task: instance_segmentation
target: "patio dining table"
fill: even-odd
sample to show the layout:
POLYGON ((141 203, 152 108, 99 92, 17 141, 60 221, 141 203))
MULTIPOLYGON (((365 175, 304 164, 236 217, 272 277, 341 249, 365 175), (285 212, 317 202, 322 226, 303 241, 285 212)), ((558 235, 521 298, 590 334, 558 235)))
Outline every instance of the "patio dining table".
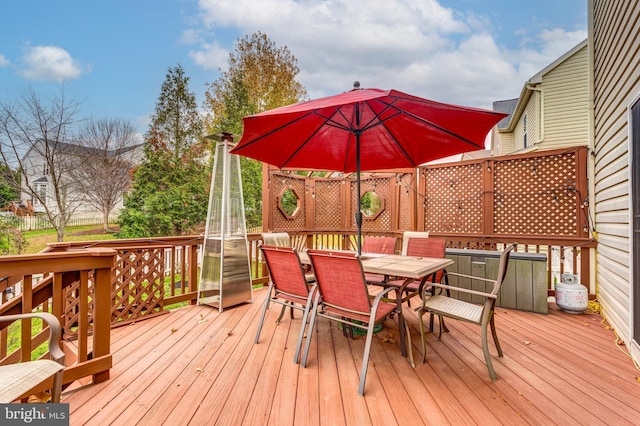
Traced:
MULTIPOLYGON (((435 258, 411 256, 391 254, 363 253, 361 257, 362 264, 364 273, 373 273, 393 277, 400 277, 405 279, 398 289, 398 297, 396 297, 396 302, 400 311, 402 308, 402 295, 407 285, 419 279, 423 284, 429 276, 442 269, 446 268, 455 262, 447 258, 435 258)), ((405 330, 405 323, 403 315, 399 315, 400 348, 403 356, 407 358, 407 350, 405 342, 406 337, 405 330)), ((306 252, 300 252, 301 263, 310 264, 309 258, 306 252)))

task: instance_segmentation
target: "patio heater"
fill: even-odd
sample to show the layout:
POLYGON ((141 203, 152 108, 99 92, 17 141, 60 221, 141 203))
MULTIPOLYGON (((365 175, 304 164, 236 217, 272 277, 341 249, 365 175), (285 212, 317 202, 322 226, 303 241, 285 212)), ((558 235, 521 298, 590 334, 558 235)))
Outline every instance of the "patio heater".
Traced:
POLYGON ((216 145, 209 200, 208 211, 202 250, 200 280, 198 290, 198 304, 207 304, 218 308, 221 313, 224 308, 247 302, 252 303, 252 289, 245 220, 239 157, 229 153, 234 146, 232 134, 224 132, 204 137, 216 141, 216 145))

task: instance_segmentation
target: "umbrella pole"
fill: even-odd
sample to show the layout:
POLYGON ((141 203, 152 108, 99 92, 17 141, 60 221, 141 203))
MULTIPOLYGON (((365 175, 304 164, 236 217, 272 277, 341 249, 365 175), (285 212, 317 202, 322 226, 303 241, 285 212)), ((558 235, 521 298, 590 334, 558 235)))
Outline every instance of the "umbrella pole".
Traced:
POLYGON ((357 198, 357 209, 355 215, 356 222, 357 226, 357 251, 358 255, 361 255, 361 233, 362 223, 363 219, 361 209, 361 197, 360 166, 360 133, 358 130, 356 133, 356 158, 357 198))

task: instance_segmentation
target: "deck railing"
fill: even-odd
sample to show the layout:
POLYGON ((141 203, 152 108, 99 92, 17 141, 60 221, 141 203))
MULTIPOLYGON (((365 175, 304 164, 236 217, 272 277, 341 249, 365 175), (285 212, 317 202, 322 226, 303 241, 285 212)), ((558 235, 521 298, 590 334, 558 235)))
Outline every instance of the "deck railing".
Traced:
MULTIPOLYGON (((462 249, 499 250, 507 243, 518 242, 517 252, 536 253, 544 253, 547 257, 547 287, 550 295, 554 295, 554 284, 560 281, 560 276, 565 273, 575 274, 583 284, 589 287, 590 279, 590 256, 589 249, 596 247, 596 241, 591 239, 571 238, 536 238, 519 236, 487 237, 471 235, 432 233, 433 237, 447 238, 447 247, 462 249)), ((314 231, 288 231, 299 244, 308 248, 319 249, 331 248, 335 249, 354 250, 356 246, 356 236, 355 231, 344 231, 340 232, 332 231, 312 230, 314 231)), ((401 253, 403 232, 396 232, 368 231, 363 234, 382 236, 392 236, 397 237, 396 253, 401 253)))
MULTIPOLYGON (((47 249, 48 253, 76 253, 79 249, 106 248, 114 250, 116 254, 110 285, 110 322, 112 326, 122 325, 145 318, 165 313, 167 308, 183 303, 197 303, 200 252, 203 240, 202 236, 185 236, 181 237, 168 237, 65 243, 51 243, 47 249)), ((554 286, 562 273, 572 273, 578 275, 581 282, 589 284, 589 248, 595 246, 595 242, 587 240, 549 239, 545 240, 517 237, 503 239, 472 236, 465 237, 438 234, 439 237, 446 237, 450 248, 497 250, 507 243, 518 241, 518 252, 541 253, 547 254, 547 287, 549 294, 553 294, 554 286)), ((319 249, 354 249, 356 236, 354 231, 313 230, 309 231, 290 231, 296 247, 319 249)), ((267 271, 262 261, 258 245, 261 240, 260 234, 248 234, 252 279, 254 286, 268 282, 267 271)), ((384 235, 398 237, 396 252, 402 251, 402 232, 365 232, 369 235, 384 235)))
MULTIPOLYGON (((182 302, 195 303, 197 298, 198 264, 203 236, 188 236, 184 237, 164 237, 149 239, 138 239, 50 244, 49 250, 64 250, 91 247, 114 248, 118 254, 116 272, 113 278, 113 323, 125 323, 146 316, 163 312, 166 307, 182 302)), ((518 236, 496 237, 485 237, 474 235, 439 234, 433 236, 448 238, 448 248, 469 249, 499 250, 507 243, 518 242, 518 252, 541 253, 547 255, 547 287, 550 295, 554 295, 554 284, 559 282, 561 274, 568 273, 577 275, 583 284, 590 286, 590 258, 589 249, 595 247, 596 242, 590 239, 536 238, 518 236)), ((328 249, 356 249, 356 231, 310 230, 306 231, 289 231, 297 248, 328 249)), ((268 279, 267 271, 262 261, 258 247, 261 240, 260 233, 248 234, 253 285, 265 284, 268 279)), ((397 236, 396 252, 400 253, 402 245, 402 232, 365 231, 366 235, 397 236)))
MULTIPOLYGON (((65 384, 90 376, 93 382, 97 383, 108 379, 112 361, 110 350, 110 316, 111 296, 110 287, 112 267, 115 262, 115 251, 106 249, 94 249, 0 257, 0 291, 2 295, 0 315, 6 315, 39 311, 52 313, 59 319, 63 328, 63 348, 67 354, 63 380, 65 384)), ((29 360, 40 355, 45 349, 39 349, 48 337, 48 332, 40 320, 24 320, 18 323, 19 331, 6 323, 0 324, 0 365, 29 360)), ((36 392, 46 390, 42 389, 36 388, 36 392)))

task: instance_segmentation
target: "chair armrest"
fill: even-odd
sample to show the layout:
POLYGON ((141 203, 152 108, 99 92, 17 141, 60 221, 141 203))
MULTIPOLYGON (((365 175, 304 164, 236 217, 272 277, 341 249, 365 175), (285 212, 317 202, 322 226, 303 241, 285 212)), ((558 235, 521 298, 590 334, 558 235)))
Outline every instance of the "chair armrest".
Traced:
POLYGON ((39 318, 46 322, 50 331, 48 342, 48 348, 51 358, 55 361, 63 365, 65 356, 64 352, 60 349, 59 344, 61 333, 61 326, 57 317, 49 313, 43 312, 34 313, 29 313, 10 315, 4 315, 0 316, 0 322, 11 322, 24 319, 35 318, 39 318))
POLYGON ((394 289, 393 287, 388 287, 381 291, 376 294, 374 298, 374 305, 377 305, 381 299, 394 289))
POLYGON ((493 279, 490 279, 482 277, 472 276, 464 274, 453 272, 449 272, 445 270, 444 276, 445 275, 455 276, 459 277, 471 279, 475 280, 479 280, 487 282, 494 282, 497 280, 493 279))
POLYGON ((456 291, 469 294, 476 295, 493 299, 497 299, 497 295, 489 293, 481 292, 474 290, 447 285, 434 283, 429 283, 429 286, 435 287, 442 288, 447 290, 456 291))

